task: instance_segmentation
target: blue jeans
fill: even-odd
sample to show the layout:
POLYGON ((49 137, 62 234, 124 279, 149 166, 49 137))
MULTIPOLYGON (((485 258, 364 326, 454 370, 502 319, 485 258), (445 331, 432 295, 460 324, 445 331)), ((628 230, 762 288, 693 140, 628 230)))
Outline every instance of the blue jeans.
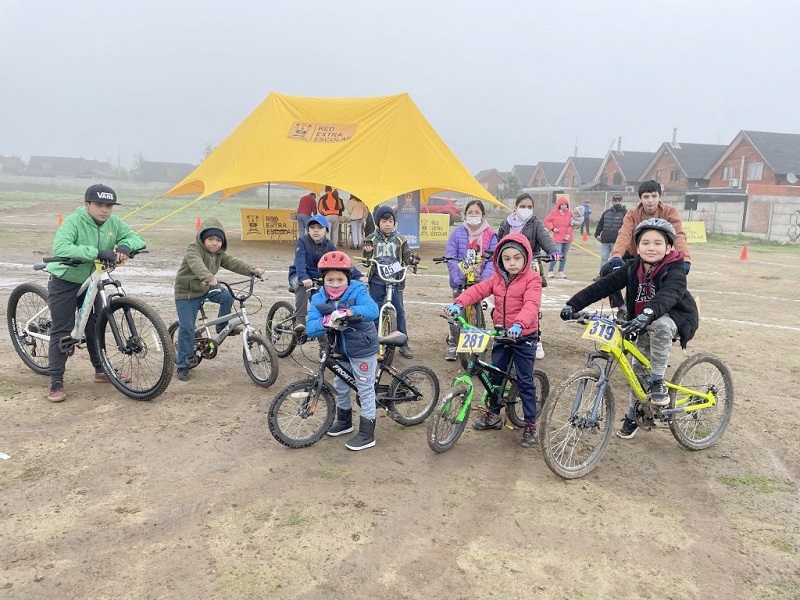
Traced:
POLYGON ((296 217, 298 226, 298 239, 303 237, 306 232, 308 227, 308 223, 310 216, 308 215, 297 213, 296 217))
MULTIPOLYGON (((355 380, 361 408, 361 416, 374 421, 376 415, 375 380, 375 374, 377 366, 377 354, 368 357, 354 358, 347 357, 355 380)), ((338 408, 345 410, 351 410, 351 388, 337 376, 332 383, 337 394, 336 403, 338 408)))
MULTIPOLYGON (((517 380, 517 389, 522 402, 523 413, 525 423, 535 423, 537 418, 536 411, 536 393, 533 383, 533 375, 537 341, 537 335, 529 335, 518 339, 515 343, 495 343, 492 350, 492 364, 503 372, 508 368, 509 362, 513 359, 517 380)), ((495 386, 500 385, 502 381, 501 375, 490 373, 489 378, 495 386)), ((499 414, 501 408, 497 406, 490 409, 494 414, 499 414)))
MULTIPOLYGON (((561 243, 554 243, 556 249, 562 253, 563 257, 559 263, 559 272, 563 272, 565 268, 567 261, 567 256, 569 249, 571 245, 571 242, 565 242, 561 243)), ((553 272, 555 266, 555 262, 551 261, 549 265, 548 272, 553 272)))
MULTIPOLYGON (((179 323, 178 346, 176 361, 176 368, 188 368, 187 358, 193 355, 194 347, 194 331, 196 327, 197 314, 202 303, 207 301, 219 304, 218 318, 230 313, 233 305, 233 298, 227 290, 216 290, 211 290, 204 296, 193 299, 176 300, 176 307, 179 323)), ((221 323, 216 326, 218 332, 225 328, 225 323, 221 323)))
POLYGON ((600 246, 601 255, 600 262, 600 270, 608 261, 609 257, 614 245, 614 241, 610 243, 601 243, 600 246))
MULTIPOLYGON (((397 289, 393 292, 392 305, 395 307, 397 315, 397 330, 407 335, 405 312, 403 304, 403 291, 397 289)), ((380 307, 386 296, 386 292, 387 286, 383 283, 370 280, 369 285, 369 292, 371 297, 380 307)), ((375 324, 380 332, 379 320, 375 320, 375 324)))

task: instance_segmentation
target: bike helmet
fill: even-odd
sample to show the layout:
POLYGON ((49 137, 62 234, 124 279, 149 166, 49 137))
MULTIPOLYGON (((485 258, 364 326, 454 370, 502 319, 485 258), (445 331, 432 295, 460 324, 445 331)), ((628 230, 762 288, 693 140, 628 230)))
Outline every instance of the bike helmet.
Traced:
POLYGON ((649 218, 638 224, 634 233, 634 239, 636 244, 638 244, 641 237, 646 230, 655 230, 660 232, 665 235, 670 245, 674 246, 676 237, 676 231, 671 223, 661 218, 649 218))
POLYGON ((351 259, 346 253, 339 251, 332 251, 323 255, 317 265, 321 275, 330 270, 337 270, 346 273, 348 281, 350 281, 350 275, 353 268, 353 263, 351 259))

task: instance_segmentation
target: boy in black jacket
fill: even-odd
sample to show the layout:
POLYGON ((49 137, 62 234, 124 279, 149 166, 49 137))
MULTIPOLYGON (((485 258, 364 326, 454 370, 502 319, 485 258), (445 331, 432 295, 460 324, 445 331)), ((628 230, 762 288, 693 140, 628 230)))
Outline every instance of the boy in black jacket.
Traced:
MULTIPOLYGON (((686 277, 682 253, 673 249, 676 236, 675 228, 665 219, 651 218, 643 221, 635 228, 634 239, 637 245, 638 256, 573 296, 560 313, 563 320, 571 320, 576 312, 616 291, 626 288, 626 307, 631 320, 625 329, 625 333, 638 333, 637 345, 651 362, 650 402, 656 406, 665 406, 669 404, 668 390, 663 381, 673 341, 677 335, 683 348, 693 338, 698 326, 698 313, 696 303, 686 287, 686 277)), ((635 397, 632 392, 629 410, 617 435, 625 440, 635 436, 637 425, 634 418, 635 397)), ((634 360, 634 369, 639 364, 634 360)))

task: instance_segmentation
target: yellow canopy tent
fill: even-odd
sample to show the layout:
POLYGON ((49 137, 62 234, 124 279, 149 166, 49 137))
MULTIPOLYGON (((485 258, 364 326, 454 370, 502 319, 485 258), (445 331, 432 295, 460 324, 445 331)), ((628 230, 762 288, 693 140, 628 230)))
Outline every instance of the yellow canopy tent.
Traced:
POLYGON ((224 199, 242 190, 272 182, 293 184, 319 192, 325 184, 348 191, 361 199, 371 208, 384 201, 410 191, 420 189, 422 201, 442 190, 457 191, 502 206, 469 172, 442 140, 406 93, 391 96, 370 98, 315 98, 283 95, 273 92, 187 177, 164 195, 200 194, 199 198, 221 191, 224 199))

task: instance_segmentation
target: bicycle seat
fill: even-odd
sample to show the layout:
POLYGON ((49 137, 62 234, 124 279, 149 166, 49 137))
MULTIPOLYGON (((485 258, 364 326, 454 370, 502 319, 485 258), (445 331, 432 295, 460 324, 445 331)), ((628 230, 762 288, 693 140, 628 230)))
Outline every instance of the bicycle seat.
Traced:
POLYGON ((395 331, 384 337, 379 337, 379 343, 384 345, 400 347, 405 345, 408 339, 407 335, 399 331, 395 331))

